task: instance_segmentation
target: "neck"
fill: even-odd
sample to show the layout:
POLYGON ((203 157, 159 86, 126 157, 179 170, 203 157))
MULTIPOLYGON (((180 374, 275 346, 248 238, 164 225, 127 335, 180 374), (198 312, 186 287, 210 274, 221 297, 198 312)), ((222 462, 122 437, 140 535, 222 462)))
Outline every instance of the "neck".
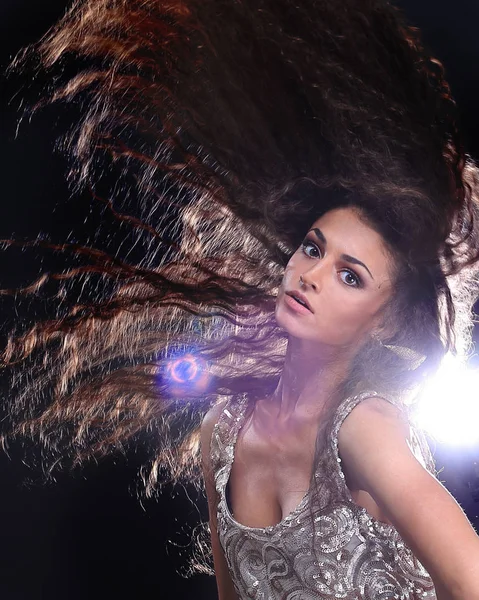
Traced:
POLYGON ((337 349, 312 347, 310 343, 294 338, 289 338, 283 371, 277 387, 272 396, 276 417, 280 421, 285 422, 295 417, 315 419, 319 416, 328 400, 343 380, 349 367, 351 357, 345 349, 337 349))

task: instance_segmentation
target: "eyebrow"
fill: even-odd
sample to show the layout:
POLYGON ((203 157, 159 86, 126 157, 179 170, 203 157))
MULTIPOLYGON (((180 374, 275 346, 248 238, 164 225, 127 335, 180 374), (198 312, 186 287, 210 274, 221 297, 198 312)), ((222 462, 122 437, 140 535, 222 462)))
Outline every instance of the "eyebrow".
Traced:
MULTIPOLYGON (((370 277, 374 280, 374 278, 371 273, 369 269, 363 262, 356 258, 347 254, 343 254, 339 257, 343 260, 352 264, 360 265, 369 273, 370 277)), ((310 229, 325 246, 327 243, 325 236, 319 228, 310 229)))

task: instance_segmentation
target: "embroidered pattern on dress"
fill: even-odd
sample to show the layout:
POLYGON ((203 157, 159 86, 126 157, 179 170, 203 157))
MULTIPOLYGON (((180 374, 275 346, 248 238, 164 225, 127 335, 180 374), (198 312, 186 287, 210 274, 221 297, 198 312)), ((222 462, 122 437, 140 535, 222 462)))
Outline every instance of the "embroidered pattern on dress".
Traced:
MULTIPOLYGON (((241 394, 228 402, 214 428, 211 443, 211 456, 218 496, 218 534, 239 600, 317 600, 321 599, 368 600, 437 600, 431 577, 401 538, 393 526, 374 519, 368 512, 353 501, 345 482, 338 450, 338 435, 342 422, 359 402, 373 396, 378 396, 377 392, 364 392, 343 401, 337 409, 325 452, 313 475, 321 481, 320 494, 310 488, 296 508, 276 525, 260 528, 244 526, 235 520, 228 507, 225 492, 234 459, 235 444, 248 408, 247 394, 241 394)), ((421 454, 428 469, 434 472, 434 464, 425 444, 415 431, 415 450, 421 454)))

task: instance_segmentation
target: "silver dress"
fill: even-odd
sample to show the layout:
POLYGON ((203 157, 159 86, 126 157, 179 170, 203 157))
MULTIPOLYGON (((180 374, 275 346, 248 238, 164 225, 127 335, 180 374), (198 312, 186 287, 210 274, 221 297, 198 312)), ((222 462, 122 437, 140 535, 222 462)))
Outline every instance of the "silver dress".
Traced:
MULTIPOLYGON (((244 526, 235 520, 228 506, 226 489, 234 457, 235 442, 247 414, 248 397, 244 394, 229 400, 214 428, 211 443, 211 457, 219 499, 218 508, 218 535, 239 600, 307 600, 330 599, 363 600, 435 600, 436 596, 432 579, 393 526, 374 519, 366 510, 354 502, 346 485, 338 451, 338 434, 341 424, 353 408, 364 399, 378 394, 374 392, 365 392, 342 401, 336 411, 333 426, 328 436, 327 448, 315 470, 315 477, 320 485, 311 487, 296 508, 276 525, 262 528, 244 526)), ((413 428, 412 451, 431 473, 435 473, 434 464, 423 435, 413 428)))

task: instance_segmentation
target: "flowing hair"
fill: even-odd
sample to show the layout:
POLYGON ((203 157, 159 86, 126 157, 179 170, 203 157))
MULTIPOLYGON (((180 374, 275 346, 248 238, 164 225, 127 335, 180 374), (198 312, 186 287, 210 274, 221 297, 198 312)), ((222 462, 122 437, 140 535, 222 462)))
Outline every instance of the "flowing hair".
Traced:
POLYGON ((11 69, 41 74, 49 84, 31 110, 54 104, 78 107, 79 117, 60 143, 71 158, 69 176, 73 191, 87 190, 122 233, 123 242, 114 252, 102 245, 101 235, 87 243, 2 240, 5 247, 29 245, 65 255, 70 264, 64 271, 45 273, 23 289, 3 290, 4 295, 50 297, 56 315, 11 333, 1 358, 9 382, 9 436, 40 439, 48 465, 76 464, 141 442, 151 449, 151 460, 142 472, 148 495, 167 477, 201 484, 199 469, 199 425, 210 405, 244 391, 257 399, 275 389, 283 367, 287 338, 274 319, 274 306, 284 267, 313 221, 333 207, 352 206, 383 236, 395 264, 395 292, 384 313, 396 326, 389 342, 410 348, 427 358, 416 369, 374 342, 365 345, 344 378, 340 394, 362 383, 393 394, 413 389, 435 370, 446 352, 469 352, 479 244, 477 220, 477 166, 464 149, 457 123, 457 111, 440 62, 423 47, 418 30, 408 25, 398 9, 384 0, 86 0, 77 0, 64 17, 39 43, 16 58, 11 69))

